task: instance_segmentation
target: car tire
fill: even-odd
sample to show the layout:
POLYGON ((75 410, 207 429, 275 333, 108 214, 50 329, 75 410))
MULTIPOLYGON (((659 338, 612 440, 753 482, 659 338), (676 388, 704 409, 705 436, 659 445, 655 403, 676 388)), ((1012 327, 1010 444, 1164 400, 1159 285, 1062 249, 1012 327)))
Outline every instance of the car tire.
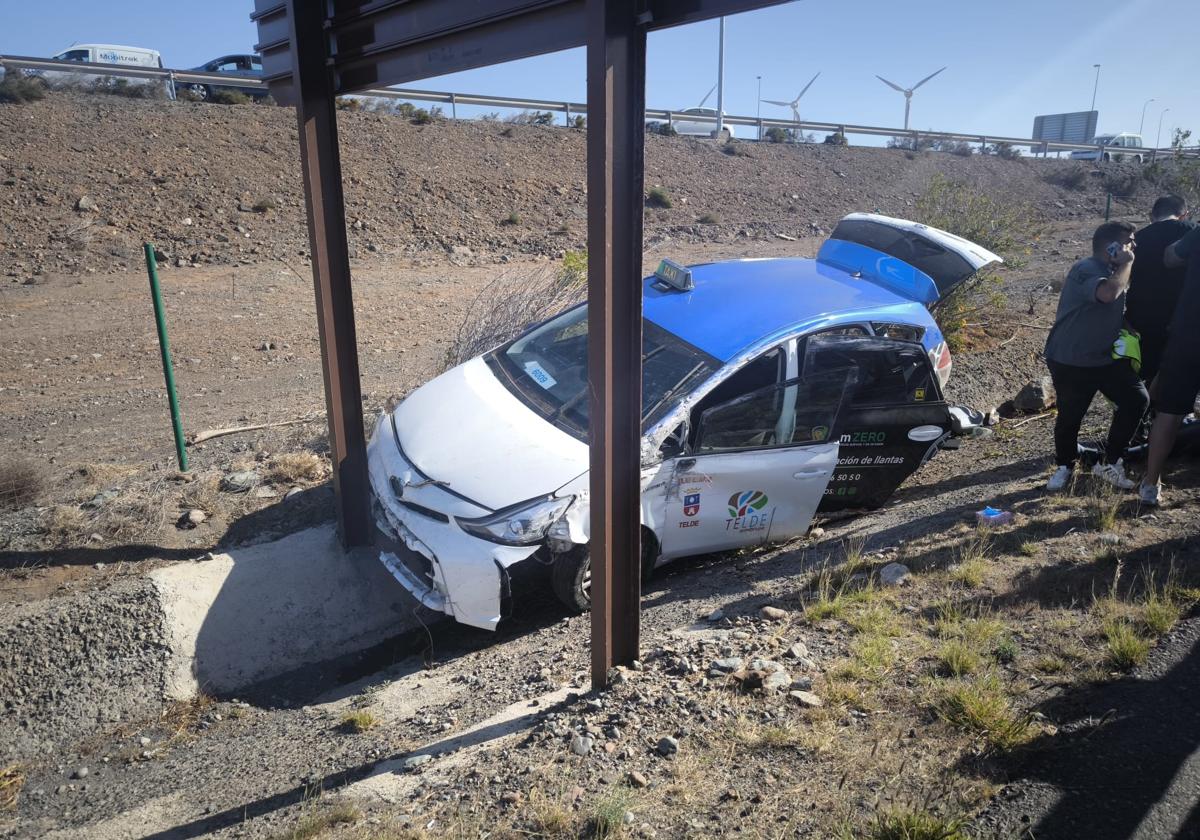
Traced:
POLYGON ((186 86, 187 92, 198 101, 209 101, 212 96, 212 91, 208 86, 201 84, 191 84, 186 86))
POLYGON ((570 551, 555 555, 551 571, 551 585, 555 595, 563 605, 576 614, 588 611, 591 605, 590 586, 591 580, 590 553, 587 546, 578 546, 570 551))
POLYGON ((1111 155, 1108 153, 1104 153, 1102 157, 1102 160, 1106 162, 1111 161, 1111 155))
MULTIPOLYGON (((575 613, 588 612, 591 606, 591 575, 590 552, 588 546, 578 546, 567 552, 554 555, 551 571, 551 585, 555 595, 563 605, 575 613)), ((652 532, 642 528, 642 550, 641 579, 643 583, 649 579, 654 569, 654 562, 658 555, 658 543, 652 532)))

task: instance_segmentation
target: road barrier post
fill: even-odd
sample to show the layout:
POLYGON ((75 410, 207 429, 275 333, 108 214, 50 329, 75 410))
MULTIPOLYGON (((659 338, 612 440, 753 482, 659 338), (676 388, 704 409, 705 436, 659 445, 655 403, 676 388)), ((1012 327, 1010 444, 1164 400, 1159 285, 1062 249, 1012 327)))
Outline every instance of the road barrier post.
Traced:
POLYGON ((1105 218, 1105 222, 1108 222, 1110 219, 1112 200, 1112 193, 1110 192, 1106 194, 1105 218))
POLYGON ((181 472, 187 472, 189 468, 174 378, 164 311, 156 265, 155 251, 152 244, 144 243, 144 249, 158 336, 162 363, 172 422, 178 464, 181 472))

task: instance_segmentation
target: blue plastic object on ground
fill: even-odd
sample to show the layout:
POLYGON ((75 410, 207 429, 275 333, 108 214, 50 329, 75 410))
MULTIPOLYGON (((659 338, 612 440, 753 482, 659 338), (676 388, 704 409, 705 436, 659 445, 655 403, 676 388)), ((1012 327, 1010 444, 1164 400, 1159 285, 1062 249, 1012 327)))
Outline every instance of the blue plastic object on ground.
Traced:
POLYGON ((1004 511, 987 506, 982 510, 976 513, 977 524, 994 526, 1003 525, 1011 523, 1013 519, 1013 513, 1009 511, 1004 511))

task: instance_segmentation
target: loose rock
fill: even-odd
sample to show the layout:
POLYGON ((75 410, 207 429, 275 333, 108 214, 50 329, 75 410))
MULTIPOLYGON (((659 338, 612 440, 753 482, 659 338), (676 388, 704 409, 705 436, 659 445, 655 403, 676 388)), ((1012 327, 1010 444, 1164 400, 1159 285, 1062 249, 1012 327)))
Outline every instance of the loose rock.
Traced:
POLYGON ((581 756, 585 756, 591 753, 595 741, 589 736, 576 734, 571 741, 571 751, 575 754, 581 756))
POLYGON ((901 586, 909 582, 911 575, 910 571, 905 565, 898 563, 889 563, 882 568, 880 572, 880 580, 883 585, 888 586, 901 586))
POLYGON ((794 690, 789 692, 789 697, 799 702, 802 706, 815 708, 823 706, 823 702, 821 698, 812 692, 803 690, 794 690))
POLYGON ((773 621, 782 621, 787 619, 788 615, 788 611, 781 608, 767 605, 761 608, 760 615, 765 619, 773 621))
POLYGON ((671 757, 677 754, 679 749, 678 741, 674 738, 669 736, 665 736, 659 740, 656 749, 659 755, 666 757, 671 757))
POLYGON ((1013 406, 1018 411, 1026 413, 1034 413, 1044 411, 1056 404, 1056 393, 1052 381, 1049 376, 1043 376, 1038 380, 1028 383, 1021 389, 1013 400, 1013 406))
POLYGON ((238 493, 247 492, 257 484, 259 480, 259 475, 253 471, 238 471, 226 475, 221 482, 221 488, 227 492, 238 493))

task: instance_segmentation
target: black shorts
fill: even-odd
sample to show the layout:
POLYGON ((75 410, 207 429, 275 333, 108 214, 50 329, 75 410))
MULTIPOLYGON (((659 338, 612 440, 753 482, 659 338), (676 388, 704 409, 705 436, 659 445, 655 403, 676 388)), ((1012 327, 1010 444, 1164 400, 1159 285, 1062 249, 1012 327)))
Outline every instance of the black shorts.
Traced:
POLYGON ((1169 348, 1157 377, 1157 397, 1155 401, 1155 409, 1161 413, 1177 415, 1186 415, 1195 411, 1195 403, 1200 390, 1200 353, 1180 352, 1183 348, 1169 348))

